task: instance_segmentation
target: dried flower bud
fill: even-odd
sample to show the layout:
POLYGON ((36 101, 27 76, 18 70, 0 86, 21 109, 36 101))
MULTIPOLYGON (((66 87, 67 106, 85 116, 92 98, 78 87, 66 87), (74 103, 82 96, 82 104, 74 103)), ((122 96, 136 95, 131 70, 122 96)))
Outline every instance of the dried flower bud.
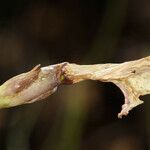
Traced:
POLYGON ((62 69, 65 65, 67 63, 61 63, 63 64, 52 65, 45 67, 41 68, 39 64, 30 71, 26 73, 21 74, 10 79, 0 86, 0 107, 2 108, 6 107, 10 107, 18 105, 27 103, 31 103, 45 98, 53 93, 57 90, 57 88, 61 83, 61 75, 62 69))

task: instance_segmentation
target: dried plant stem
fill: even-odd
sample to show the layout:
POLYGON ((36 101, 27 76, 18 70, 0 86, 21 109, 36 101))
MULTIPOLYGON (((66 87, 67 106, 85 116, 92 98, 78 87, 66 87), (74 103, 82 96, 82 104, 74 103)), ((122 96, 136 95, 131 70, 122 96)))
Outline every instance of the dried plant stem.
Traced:
POLYGON ((126 62, 121 64, 105 64, 87 65, 83 65, 71 64, 66 62, 59 64, 47 66, 41 68, 40 65, 37 66, 30 71, 12 78, 4 83, 4 84, 0 86, 0 108, 10 107, 27 103, 31 103, 45 98, 56 91, 57 87, 62 84, 73 84, 85 80, 98 80, 104 82, 111 82, 117 85, 121 89, 123 93, 125 98, 125 102, 120 113, 117 115, 120 119, 123 115, 127 115, 132 108, 144 102, 139 99, 140 95, 150 94, 150 56, 143 58, 138 60, 126 62))

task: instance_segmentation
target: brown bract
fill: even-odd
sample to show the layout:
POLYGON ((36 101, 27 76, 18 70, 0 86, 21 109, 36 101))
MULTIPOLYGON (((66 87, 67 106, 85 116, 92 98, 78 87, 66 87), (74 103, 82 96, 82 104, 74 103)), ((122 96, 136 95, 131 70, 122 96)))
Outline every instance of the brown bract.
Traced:
POLYGON ((125 102, 122 106, 122 110, 121 111, 118 115, 119 118, 122 118, 123 115, 127 115, 131 109, 144 102, 139 99, 139 96, 143 95, 150 94, 150 56, 137 60, 133 61, 131 61, 119 64, 104 64, 88 65, 84 65, 68 64, 64 69, 66 80, 72 82, 72 83, 76 83, 85 80, 98 80, 104 82, 111 82, 115 84, 120 88, 123 93, 125 98, 125 102))

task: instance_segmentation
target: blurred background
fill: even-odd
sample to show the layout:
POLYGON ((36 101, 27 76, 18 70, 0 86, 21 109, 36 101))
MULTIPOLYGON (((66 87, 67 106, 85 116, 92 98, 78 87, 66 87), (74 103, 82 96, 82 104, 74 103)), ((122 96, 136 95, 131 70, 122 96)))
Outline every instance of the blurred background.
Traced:
MULTIPOLYGON (((8 79, 13 76, 29 70, 37 64, 42 64, 42 66, 58 63, 65 61, 83 64, 90 64, 111 62, 118 63, 139 58, 150 55, 150 0, 93 0, 34 0, 0 0, 0 82, 1 84, 8 79)), ((38 102, 33 104, 20 106, 12 108, 0 110, 0 150, 150 150, 150 96, 141 97, 145 103, 132 110, 129 115, 121 120, 117 119, 117 114, 120 110, 124 98, 119 88, 110 83, 101 83, 97 81, 86 81, 75 85, 67 86, 61 86, 56 93, 47 98, 45 101, 38 102)))

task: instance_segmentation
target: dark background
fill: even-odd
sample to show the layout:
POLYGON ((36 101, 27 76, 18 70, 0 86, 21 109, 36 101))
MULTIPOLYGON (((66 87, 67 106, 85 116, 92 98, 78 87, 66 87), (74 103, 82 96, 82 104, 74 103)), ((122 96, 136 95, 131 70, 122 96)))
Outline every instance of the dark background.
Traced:
MULTIPOLYGON (((83 64, 90 64, 112 62, 117 63, 141 58, 150 54, 150 0, 98 0, 42 0, 0 0, 0 84, 13 76, 29 70, 37 64, 41 63, 43 66, 58 63, 65 61, 83 64)), ((149 96, 141 97, 145 103, 132 110, 129 115, 121 120, 117 119, 117 114, 120 110, 124 98, 119 88, 110 83, 102 83, 94 81, 87 81, 74 85, 60 87, 56 93, 52 95, 45 101, 38 102, 33 104, 20 106, 12 108, 0 110, 0 150, 150 150, 150 103, 149 96)))

